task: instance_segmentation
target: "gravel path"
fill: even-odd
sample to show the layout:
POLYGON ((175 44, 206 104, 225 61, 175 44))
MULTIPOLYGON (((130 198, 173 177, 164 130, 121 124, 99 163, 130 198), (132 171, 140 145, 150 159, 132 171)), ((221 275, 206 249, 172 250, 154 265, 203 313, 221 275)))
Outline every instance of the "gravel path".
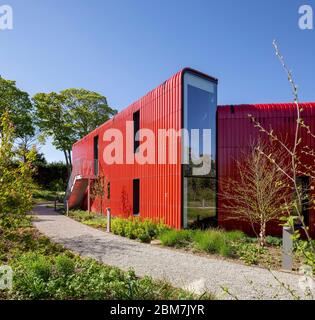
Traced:
POLYGON ((141 243, 111 234, 89 227, 57 213, 43 205, 39 205, 34 208, 34 224, 40 232, 48 236, 52 240, 81 255, 94 258, 108 265, 116 266, 124 270, 133 268, 138 276, 150 275, 154 278, 169 281, 172 285, 200 293, 204 290, 214 293, 220 299, 231 299, 231 295, 226 294, 221 287, 225 287, 239 299, 292 299, 292 295, 280 285, 274 276, 279 280, 285 283, 302 295, 299 286, 300 276, 281 272, 273 272, 257 267, 251 267, 223 260, 208 258, 151 245, 141 243))

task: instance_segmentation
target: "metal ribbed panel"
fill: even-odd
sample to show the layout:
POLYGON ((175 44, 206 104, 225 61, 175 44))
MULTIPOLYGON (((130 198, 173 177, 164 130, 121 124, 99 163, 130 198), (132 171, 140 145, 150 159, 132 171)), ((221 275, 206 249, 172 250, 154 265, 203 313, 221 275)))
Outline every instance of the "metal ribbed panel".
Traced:
MULTIPOLYGON (((227 214, 222 211, 223 200, 220 197, 220 191, 222 188, 220 181, 227 177, 237 176, 235 161, 239 159, 243 152, 247 150, 251 143, 257 140, 260 135, 259 130, 253 126, 247 114, 253 115, 267 130, 271 127, 278 136, 286 140, 289 145, 293 143, 294 130, 296 122, 296 108, 294 104, 290 103, 282 103, 280 104, 264 104, 248 105, 226 106, 218 106, 218 113, 218 179, 219 193, 218 202, 219 224, 228 229, 235 229, 240 228, 247 232, 250 232, 248 225, 242 224, 234 220, 229 220, 227 214)), ((311 127, 313 132, 315 132, 315 103, 301 103, 299 106, 303 108, 302 117, 307 125, 311 127)), ((303 144, 310 146, 315 150, 315 141, 302 129, 301 134, 303 144)), ((311 209, 310 216, 310 232, 315 238, 315 211, 311 209)), ((277 222, 269 226, 269 231, 274 234, 280 234, 281 230, 277 222)), ((308 164, 310 160, 304 157, 303 160, 308 164)))
MULTIPOLYGON (((104 171, 110 182, 111 190, 111 199, 104 204, 104 207, 110 206, 113 215, 126 217, 132 215, 132 200, 133 196, 132 183, 133 179, 140 179, 140 213, 142 218, 162 219, 166 223, 171 226, 177 228, 181 228, 181 164, 180 159, 181 151, 180 140, 178 140, 178 163, 174 164, 116 165, 106 165, 103 160, 102 155, 105 145, 103 141, 103 135, 105 131, 110 128, 116 128, 121 130, 125 137, 125 121, 133 121, 133 112, 140 110, 140 127, 152 129, 157 138, 158 129, 167 128, 172 128, 178 131, 182 126, 181 120, 182 102, 182 82, 183 70, 175 75, 164 83, 118 114, 112 119, 101 126, 73 145, 73 159, 85 158, 93 161, 93 140, 94 136, 99 135, 99 149, 100 167, 104 171), (121 201, 124 197, 125 201, 121 201)), ((99 203, 94 202, 91 209, 97 211, 99 203)), ((156 153, 156 164, 158 159, 157 151, 156 153)), ((158 145, 157 141, 155 141, 156 150, 158 145)), ((86 199, 84 204, 86 208, 86 199)))

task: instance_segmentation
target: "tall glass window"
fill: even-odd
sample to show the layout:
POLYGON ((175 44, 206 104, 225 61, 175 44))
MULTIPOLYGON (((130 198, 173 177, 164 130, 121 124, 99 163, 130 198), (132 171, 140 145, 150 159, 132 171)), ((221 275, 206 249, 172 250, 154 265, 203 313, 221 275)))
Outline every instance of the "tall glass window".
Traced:
POLYGON ((183 217, 183 227, 195 227, 206 226, 211 222, 211 218, 215 217, 216 213, 216 165, 215 161, 216 157, 216 120, 217 98, 217 83, 192 73, 186 73, 184 76, 184 128, 186 132, 183 139, 183 152, 184 172, 183 217))

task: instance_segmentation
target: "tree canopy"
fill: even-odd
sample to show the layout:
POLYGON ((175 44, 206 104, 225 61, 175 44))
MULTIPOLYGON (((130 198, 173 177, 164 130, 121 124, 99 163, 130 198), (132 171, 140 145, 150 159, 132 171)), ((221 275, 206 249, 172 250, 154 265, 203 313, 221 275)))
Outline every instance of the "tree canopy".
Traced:
MULTIPOLYGON (((33 111, 33 107, 30 99, 28 93, 22 91, 16 87, 16 82, 14 81, 4 79, 0 75, 0 117, 2 117, 6 111, 8 112, 12 123, 14 127, 14 132, 15 138, 25 139, 25 137, 30 137, 34 135, 33 111)), ((0 126, 0 132, 2 132, 2 128, 0 126)))
POLYGON ((80 139, 87 134, 106 121, 112 116, 117 113, 117 111, 109 107, 106 98, 98 93, 91 91, 83 89, 68 89, 60 92, 60 94, 65 98, 65 104, 68 106, 73 128, 77 139, 80 139))
POLYGON ((98 93, 84 89, 77 89, 73 88, 64 90, 59 93, 54 92, 48 93, 38 93, 33 98, 35 108, 36 122, 43 135, 52 137, 54 146, 59 150, 64 152, 66 163, 70 172, 71 164, 71 149, 73 144, 94 129, 114 115, 117 111, 109 107, 106 98, 98 93))

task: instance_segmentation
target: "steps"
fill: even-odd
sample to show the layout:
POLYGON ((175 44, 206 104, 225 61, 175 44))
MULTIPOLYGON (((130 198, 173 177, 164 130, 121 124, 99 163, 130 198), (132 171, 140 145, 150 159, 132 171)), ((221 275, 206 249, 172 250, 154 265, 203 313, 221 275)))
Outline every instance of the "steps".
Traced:
POLYGON ((77 208, 80 207, 81 204, 83 200, 85 192, 87 188, 88 184, 88 179, 78 176, 78 178, 75 178, 74 181, 71 191, 67 200, 69 209, 77 208))
POLYGON ((68 201, 68 209, 79 208, 81 205, 90 180, 95 179, 98 172, 98 162, 96 165, 95 160, 79 159, 73 164, 72 172, 69 179, 64 202, 65 208, 68 201))

